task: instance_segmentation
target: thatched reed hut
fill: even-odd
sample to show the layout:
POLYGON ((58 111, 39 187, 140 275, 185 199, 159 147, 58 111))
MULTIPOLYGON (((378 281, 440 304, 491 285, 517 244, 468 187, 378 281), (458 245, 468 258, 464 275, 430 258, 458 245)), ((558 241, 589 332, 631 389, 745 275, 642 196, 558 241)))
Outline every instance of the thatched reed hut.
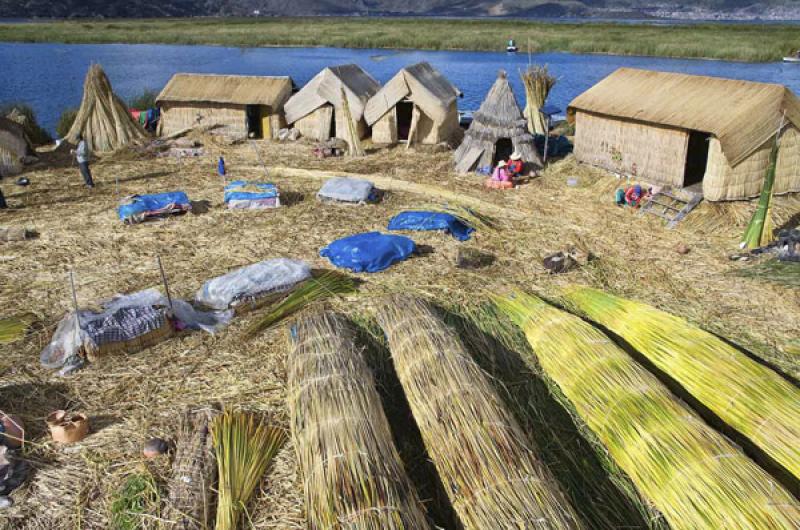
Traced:
POLYGON ((82 135, 91 151, 97 153, 110 152, 125 146, 131 142, 144 139, 146 134, 142 127, 132 118, 126 105, 113 91, 109 80, 105 73, 99 65, 95 64, 90 67, 85 80, 83 96, 81 104, 73 124, 66 137, 67 141, 73 144, 78 143, 78 136, 82 135))
POLYGON ((524 162, 541 166, 541 161, 534 144, 534 138, 527 129, 527 123, 517 102, 505 72, 500 70, 498 77, 478 111, 474 113, 472 123, 466 133, 463 141, 454 154, 456 170, 460 173, 467 173, 479 167, 494 165, 501 160, 506 160, 515 150, 521 155, 524 162))
POLYGON ((461 91, 453 85, 439 72, 426 62, 421 62, 402 69, 367 102, 364 115, 367 124, 372 127, 372 140, 376 143, 393 145, 401 141, 423 144, 436 144, 450 141, 459 130, 459 121, 457 99, 462 96, 461 91))
POLYGON ((344 318, 332 313, 324 313, 300 319, 292 328, 290 340, 293 349, 288 362, 288 402, 291 418, 291 430, 302 476, 309 528, 346 528, 354 530, 431 529, 424 508, 405 470, 393 440, 390 426, 383 409, 374 378, 361 350, 357 345, 353 328, 344 318))
POLYGON ((346 94, 349 110, 360 138, 366 137, 370 130, 364 119, 364 110, 368 100, 378 92, 380 85, 373 77, 356 64, 349 64, 325 68, 298 92, 289 99, 285 106, 286 122, 298 129, 303 136, 314 140, 323 141, 337 136, 348 141, 349 129, 342 103, 342 90, 346 94))
POLYGON ((779 194, 800 190, 800 100, 785 86, 701 76, 621 68, 576 98, 569 106, 568 117, 575 125, 575 155, 580 161, 657 184, 686 189, 703 194, 705 199, 713 201, 747 199, 760 194, 773 141, 780 124, 784 120, 783 138, 777 165, 774 191, 779 194))
POLYGON ((180 73, 173 76, 158 96, 157 103, 161 110, 160 134, 168 135, 190 127, 218 125, 218 131, 227 136, 271 139, 276 137, 278 130, 285 126, 283 111, 284 104, 291 97, 294 85, 290 77, 241 76, 235 75, 209 75, 180 73))
POLYGON ((23 126, 10 119, 0 117, 0 177, 10 176, 19 173, 22 169, 24 157, 32 153, 33 149, 25 133, 23 126))

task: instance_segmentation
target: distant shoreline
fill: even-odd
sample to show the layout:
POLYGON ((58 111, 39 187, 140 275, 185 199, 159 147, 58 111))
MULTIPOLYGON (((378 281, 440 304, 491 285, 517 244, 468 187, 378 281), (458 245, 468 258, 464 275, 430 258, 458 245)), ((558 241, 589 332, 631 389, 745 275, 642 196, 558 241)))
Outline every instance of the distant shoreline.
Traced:
POLYGON ((200 17, 188 19, 92 19, 0 24, 0 42, 91 44, 158 44, 213 45, 236 47, 318 47, 484 51, 504 51, 508 39, 514 38, 522 54, 529 50, 534 53, 560 51, 567 52, 763 62, 779 61, 783 56, 800 47, 797 24, 768 22, 758 24, 678 21, 674 24, 619 22, 549 22, 514 19, 425 18, 421 17, 313 17, 213 18, 200 17))

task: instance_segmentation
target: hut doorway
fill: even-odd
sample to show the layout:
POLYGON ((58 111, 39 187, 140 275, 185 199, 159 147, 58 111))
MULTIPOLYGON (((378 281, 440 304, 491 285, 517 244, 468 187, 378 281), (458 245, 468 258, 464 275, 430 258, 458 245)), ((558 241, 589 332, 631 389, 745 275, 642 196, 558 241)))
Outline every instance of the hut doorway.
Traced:
POLYGON ((409 101, 405 100, 396 104, 398 141, 407 141, 410 135, 413 116, 413 103, 409 101))
POLYGON ((330 117, 330 124, 328 134, 328 138, 336 138, 337 136, 336 116, 336 112, 335 108, 331 110, 330 117))
POLYGON ((246 125, 248 138, 258 139, 263 138, 261 105, 246 105, 246 125))
POLYGON ((512 140, 508 138, 499 138, 495 144, 495 150, 493 160, 493 166, 495 166, 500 160, 507 161, 514 150, 514 148, 512 140))
POLYGON ((689 136, 683 186, 685 188, 701 183, 706 172, 709 152, 709 146, 710 134, 697 131, 690 131, 689 136))

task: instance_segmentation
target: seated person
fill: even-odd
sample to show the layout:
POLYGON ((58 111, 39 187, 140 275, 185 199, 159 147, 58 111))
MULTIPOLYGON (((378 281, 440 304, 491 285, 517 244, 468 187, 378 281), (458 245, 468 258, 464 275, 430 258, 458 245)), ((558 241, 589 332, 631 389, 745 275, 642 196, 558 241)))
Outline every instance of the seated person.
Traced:
POLYGON ((522 160, 522 155, 515 151, 510 157, 509 161, 507 165, 507 170, 510 175, 512 180, 518 178, 522 174, 524 166, 524 162, 522 160))
POLYGON ((495 169, 491 178, 495 181, 507 182, 511 182, 511 176, 507 169, 507 163, 501 159, 495 169))
POLYGON ((643 197, 641 185, 637 184, 628 189, 625 194, 625 201, 627 205, 637 209, 640 205, 643 197))

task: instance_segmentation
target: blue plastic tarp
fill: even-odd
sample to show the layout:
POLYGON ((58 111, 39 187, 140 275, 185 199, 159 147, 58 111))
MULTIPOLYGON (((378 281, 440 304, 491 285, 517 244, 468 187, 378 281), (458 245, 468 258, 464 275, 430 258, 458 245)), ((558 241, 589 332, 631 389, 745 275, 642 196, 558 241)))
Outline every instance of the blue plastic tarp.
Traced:
POLYGON ((143 195, 136 195, 130 198, 127 203, 119 206, 118 211, 119 216, 123 221, 128 220, 139 219, 143 216, 150 214, 156 215, 160 213, 168 213, 173 210, 186 210, 190 209, 190 202, 188 196, 182 191, 143 195))
POLYGON ((276 185, 271 183, 266 183, 252 182, 241 180, 230 182, 224 189, 224 203, 234 200, 256 200, 269 199, 278 197, 278 189, 276 185))
POLYGON ((370 232, 355 235, 336 240, 320 251, 320 255, 329 259, 335 266, 348 269, 354 272, 378 272, 384 270, 396 262, 407 259, 416 249, 415 243, 409 237, 383 234, 379 232, 370 232))
POLYGON ((453 215, 445 213, 428 211, 406 211, 395 216, 389 221, 388 230, 416 230, 420 231, 435 230, 442 230, 461 241, 466 241, 475 230, 453 215))

